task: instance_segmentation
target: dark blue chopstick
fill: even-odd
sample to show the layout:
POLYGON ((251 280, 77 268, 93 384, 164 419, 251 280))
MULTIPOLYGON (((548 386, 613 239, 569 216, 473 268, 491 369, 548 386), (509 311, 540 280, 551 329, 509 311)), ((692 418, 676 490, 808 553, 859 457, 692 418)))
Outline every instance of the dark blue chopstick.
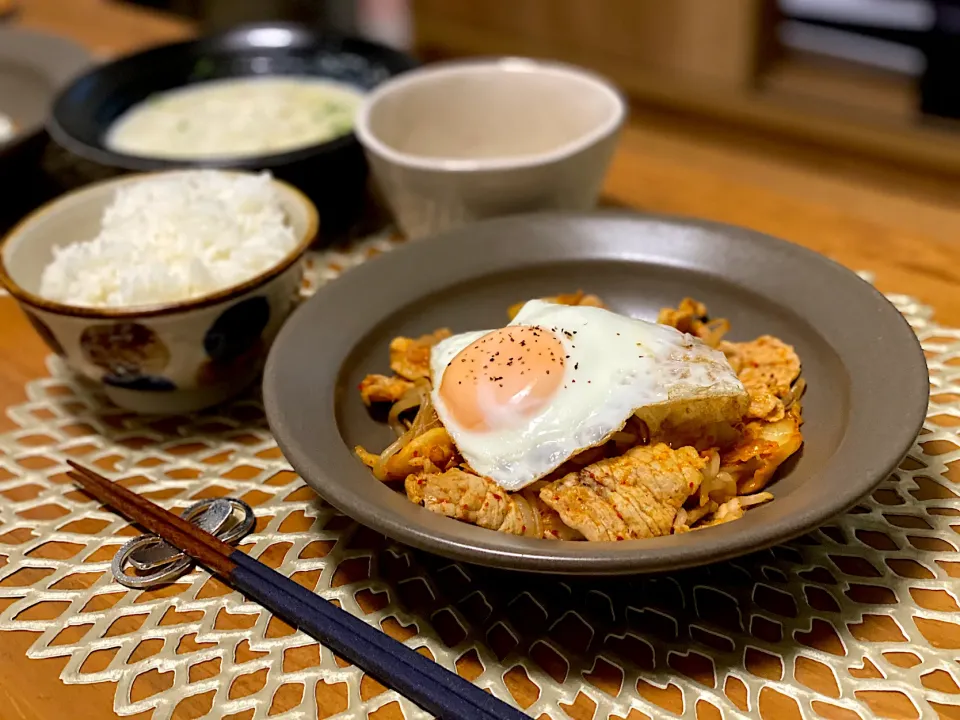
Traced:
POLYGON ((234 586, 285 620, 318 640, 324 645, 442 720, 528 720, 528 716, 422 655, 268 567, 237 550, 228 557, 237 565, 228 576, 234 586))
POLYGON ((184 552, 287 622, 303 630, 339 655, 443 720, 522 720, 528 716, 294 582, 192 524, 131 491, 72 461, 67 461, 74 469, 69 475, 96 497, 184 552))

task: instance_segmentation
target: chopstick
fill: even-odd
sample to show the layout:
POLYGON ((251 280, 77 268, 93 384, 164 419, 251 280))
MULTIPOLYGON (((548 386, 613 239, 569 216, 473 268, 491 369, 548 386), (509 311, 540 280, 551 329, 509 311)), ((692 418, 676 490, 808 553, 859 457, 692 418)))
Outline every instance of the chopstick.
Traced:
POLYGON ((96 498, 170 543, 290 624, 302 630, 339 655, 442 720, 521 720, 529 717, 483 690, 254 559, 149 500, 68 459, 73 470, 67 474, 96 498))

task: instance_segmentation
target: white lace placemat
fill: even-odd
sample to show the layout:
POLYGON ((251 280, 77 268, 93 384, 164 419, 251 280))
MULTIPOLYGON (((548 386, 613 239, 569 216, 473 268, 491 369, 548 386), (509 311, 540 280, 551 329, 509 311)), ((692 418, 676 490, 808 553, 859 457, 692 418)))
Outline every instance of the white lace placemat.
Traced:
MULTIPOLYGON (((453 563, 401 547, 342 517, 316 497, 287 466, 269 433, 258 397, 252 395, 212 412, 147 421, 106 404, 94 386, 79 382, 55 359, 49 360, 49 376, 27 384, 28 402, 7 410, 20 429, 0 437, 0 629, 39 632, 28 657, 70 657, 61 677, 64 683, 116 682, 114 711, 122 716, 152 709, 155 720, 172 717, 301 718, 421 718, 425 713, 198 569, 158 592, 129 591, 114 582, 108 568, 113 553, 136 529, 74 488, 64 474, 68 457, 89 463, 169 508, 181 509, 199 497, 238 496, 253 505, 259 522, 244 544, 253 555, 504 699, 519 704, 534 718, 784 718, 957 717, 960 712, 960 535, 960 437, 960 330, 937 327, 928 309, 905 297, 892 296, 928 351, 932 398, 924 431, 902 467, 853 511, 795 542, 725 564, 652 578, 570 581, 501 573, 453 563)), ((396 243, 384 234, 343 252, 330 251, 311 257, 310 288, 396 243)))

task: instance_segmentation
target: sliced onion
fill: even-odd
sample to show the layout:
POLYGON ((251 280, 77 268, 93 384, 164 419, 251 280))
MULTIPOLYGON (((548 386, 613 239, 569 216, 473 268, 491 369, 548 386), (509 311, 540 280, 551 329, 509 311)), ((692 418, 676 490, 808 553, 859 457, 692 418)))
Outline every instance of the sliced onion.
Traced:
POLYGON ((434 408, 432 402, 429 392, 429 387, 424 391, 419 410, 411 425, 410 430, 413 434, 413 437, 417 437, 427 431, 442 426, 434 408))
POLYGON ((704 326, 706 332, 701 331, 700 338, 705 344, 711 347, 717 347, 722 339, 730 329, 730 324, 728 320, 724 319, 717 319, 710 322, 704 326))
POLYGON ((535 509, 536 498, 528 496, 528 490, 526 489, 518 493, 514 493, 512 497, 517 503, 523 517, 524 529, 524 535, 538 538, 542 537, 542 530, 540 520, 540 513, 535 509))
POLYGON ((721 502, 737 496, 737 486, 736 482, 730 474, 725 472, 718 472, 714 482, 714 490, 722 493, 721 498, 717 501, 721 502))
POLYGON ((710 500, 706 505, 688 510, 686 510, 686 524, 689 529, 691 529, 704 518, 716 511, 718 504, 710 500))
POLYGON ((784 399, 784 406, 789 409, 793 405, 801 400, 806 388, 806 382, 804 378, 800 377, 796 381, 790 391, 784 399))
POLYGON ((619 446, 623 445, 625 446, 632 447, 637 444, 638 436, 632 433, 623 431, 618 431, 611 434, 610 439, 614 441, 619 446))
POLYGON ((743 495, 739 497, 740 506, 744 508, 764 503, 774 499, 773 493, 767 492, 760 492, 752 495, 743 495))
POLYGON ((402 435, 406 432, 407 428, 400 418, 402 414, 412 409, 420 406, 422 402, 422 394, 417 386, 415 386, 409 390, 396 402, 390 408, 387 419, 388 423, 398 436, 402 435))
POLYGON ((387 481, 387 462, 404 447, 412 438, 408 437, 408 433, 406 433, 388 446, 379 456, 373 466, 372 471, 374 475, 379 481, 387 481))
POLYGON ((718 452, 713 451, 706 466, 701 471, 702 479, 699 490, 699 504, 701 507, 706 505, 717 486, 717 477, 720 467, 720 458, 718 452))
POLYGON ((399 438, 382 451, 372 469, 376 478, 382 481, 387 481, 387 464, 390 459, 404 448, 407 444, 427 431, 441 426, 441 423, 432 404, 430 393, 430 383, 425 379, 417 379, 414 387, 392 406, 388 418, 392 428, 399 434, 399 438), (401 413, 419 406, 418 412, 409 427, 405 426, 399 418, 401 413))
POLYGON ((712 480, 717 477, 717 475, 720 469, 720 457, 718 452, 714 451, 711 455, 709 462, 703 473, 706 478, 712 480))
POLYGON ((687 511, 680 507, 675 518, 672 528, 672 532, 675 534, 689 531, 689 527, 687 511))

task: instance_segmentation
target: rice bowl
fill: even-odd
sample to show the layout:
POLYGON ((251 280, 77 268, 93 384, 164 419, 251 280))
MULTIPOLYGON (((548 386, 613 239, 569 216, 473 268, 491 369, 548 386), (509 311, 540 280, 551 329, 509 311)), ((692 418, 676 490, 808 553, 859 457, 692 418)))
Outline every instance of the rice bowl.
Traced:
MULTIPOLYGON (((102 384, 108 398, 127 409, 150 413, 185 412, 216 404, 240 392, 258 376, 268 349, 283 322, 298 301, 303 269, 302 257, 316 235, 318 219, 315 207, 301 192, 283 182, 268 179, 294 238, 293 245, 266 265, 253 268, 239 281, 189 298, 131 305, 86 305, 45 298, 41 289, 44 271, 64 241, 88 242, 101 231, 104 212, 121 188, 159 179, 178 179, 196 170, 144 175, 135 175, 90 185, 56 199, 28 216, 4 238, 0 252, 0 278, 45 342, 78 373, 102 384)), ((138 262, 129 254, 126 261, 145 267, 163 262, 141 255, 138 262)), ((252 174, 229 172, 230 176, 257 178, 252 174)))

